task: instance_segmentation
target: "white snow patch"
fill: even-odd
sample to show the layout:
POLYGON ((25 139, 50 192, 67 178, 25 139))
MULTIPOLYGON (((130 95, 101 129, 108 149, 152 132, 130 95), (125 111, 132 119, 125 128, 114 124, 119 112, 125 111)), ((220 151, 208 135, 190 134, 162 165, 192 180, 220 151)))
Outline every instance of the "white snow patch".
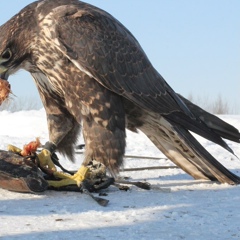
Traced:
MULTIPOLYGON (((171 189, 170 193, 155 189, 148 191, 133 187, 127 192, 122 192, 112 186, 106 191, 110 202, 107 207, 100 207, 87 196, 79 193, 47 191, 39 195, 15 193, 0 189, 0 239, 58 239, 56 240, 76 238, 81 239, 163 239, 240 239, 240 217, 239 213, 240 187, 206 181, 196 181, 179 169, 168 169, 164 170, 149 170, 130 172, 122 172, 121 176, 131 176, 133 180, 146 180, 150 183, 163 189, 171 189)), ((45 113, 43 109, 39 111, 24 111, 13 113, 5 111, 0 112, 0 149, 6 149, 8 143, 20 147, 39 136, 43 144, 48 138, 48 133, 45 113)), ((160 157, 164 157, 158 150, 142 133, 136 134, 128 132, 126 155, 136 155, 160 157)), ((239 159, 221 148, 199 137, 201 142, 222 164, 235 173, 240 175, 240 164, 239 159)), ((168 160, 143 160, 131 158, 126 160, 125 167, 134 167, 168 165, 174 165, 168 160)), ((61 164, 70 169, 77 169, 82 161, 82 155, 77 155, 77 160, 74 164, 60 157, 61 164)), ((240 129, 240 116, 219 116, 224 120, 240 129)), ((237 156, 240 156, 240 149, 238 144, 227 141, 237 156)))

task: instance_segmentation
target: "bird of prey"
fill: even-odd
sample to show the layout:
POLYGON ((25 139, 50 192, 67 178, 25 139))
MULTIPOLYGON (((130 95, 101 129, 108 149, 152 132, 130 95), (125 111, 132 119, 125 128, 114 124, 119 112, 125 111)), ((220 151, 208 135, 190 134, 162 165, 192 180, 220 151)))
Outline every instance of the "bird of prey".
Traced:
POLYGON ((122 164, 126 145, 126 128, 132 131, 140 130, 172 161, 195 179, 207 179, 232 184, 240 184, 240 178, 228 170, 209 153, 194 137, 190 132, 194 132, 232 152, 228 145, 222 138, 228 139, 240 143, 240 134, 238 130, 185 99, 174 91, 152 65, 135 37, 121 23, 108 13, 96 7, 77 0, 40 0, 28 5, 16 15, 0 27, 0 78, 7 80, 10 75, 21 69, 25 69, 33 76, 46 112, 49 134, 49 141, 46 147, 51 151, 58 151, 73 160, 74 156, 74 147, 76 143, 82 126, 83 134, 86 146, 85 157, 83 163, 84 167, 93 159, 104 164, 113 176, 117 175, 122 164))

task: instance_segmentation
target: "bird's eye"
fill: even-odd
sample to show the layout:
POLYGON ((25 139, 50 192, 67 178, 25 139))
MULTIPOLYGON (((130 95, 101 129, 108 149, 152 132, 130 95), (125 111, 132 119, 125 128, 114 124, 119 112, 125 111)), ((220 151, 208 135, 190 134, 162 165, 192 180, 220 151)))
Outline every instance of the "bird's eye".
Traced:
POLYGON ((9 48, 7 49, 3 52, 1 56, 1 60, 5 62, 6 61, 7 61, 12 57, 12 53, 10 49, 9 48))

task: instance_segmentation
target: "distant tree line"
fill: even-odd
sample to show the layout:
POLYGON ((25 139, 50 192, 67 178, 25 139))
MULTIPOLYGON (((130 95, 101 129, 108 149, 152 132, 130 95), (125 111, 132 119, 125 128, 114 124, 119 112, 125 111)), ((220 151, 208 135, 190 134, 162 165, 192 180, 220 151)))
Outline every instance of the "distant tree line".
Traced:
POLYGON ((215 99, 211 99, 208 97, 204 97, 194 96, 191 94, 189 94, 188 99, 189 100, 202 108, 207 111, 213 114, 220 114, 218 115, 225 114, 240 114, 240 107, 238 108, 237 109, 237 104, 240 105, 240 101, 239 103, 236 103, 236 106, 232 106, 229 102, 220 95, 218 95, 215 99))
POLYGON ((0 111, 6 110, 11 112, 15 112, 25 110, 38 110, 42 108, 43 106, 40 100, 41 99, 39 99, 35 97, 19 97, 11 96, 6 100, 4 101, 0 107, 0 111))

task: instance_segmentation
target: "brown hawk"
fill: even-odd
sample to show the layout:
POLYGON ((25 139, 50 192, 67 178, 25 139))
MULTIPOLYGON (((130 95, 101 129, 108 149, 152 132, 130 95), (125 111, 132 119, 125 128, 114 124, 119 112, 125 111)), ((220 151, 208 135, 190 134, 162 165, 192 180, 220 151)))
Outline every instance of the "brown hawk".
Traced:
POLYGON ((8 76, 23 68, 32 74, 46 110, 49 133, 49 143, 46 147, 52 151, 57 150, 71 159, 74 157, 74 148, 82 125, 86 145, 85 158, 83 165, 87 165, 90 160, 94 159, 104 164, 113 175, 117 174, 122 163, 126 144, 125 139, 125 128, 135 131, 139 129, 146 134, 153 143, 173 162, 196 179, 207 179, 234 184, 240 183, 240 178, 229 171, 202 147, 189 131, 194 132, 232 152, 222 137, 240 143, 239 131, 216 117, 206 112, 174 92, 174 91, 152 65, 138 42, 130 32, 117 20, 105 11, 80 1, 74 0, 40 0, 29 5, 0 27, 0 78, 7 80, 8 76))

